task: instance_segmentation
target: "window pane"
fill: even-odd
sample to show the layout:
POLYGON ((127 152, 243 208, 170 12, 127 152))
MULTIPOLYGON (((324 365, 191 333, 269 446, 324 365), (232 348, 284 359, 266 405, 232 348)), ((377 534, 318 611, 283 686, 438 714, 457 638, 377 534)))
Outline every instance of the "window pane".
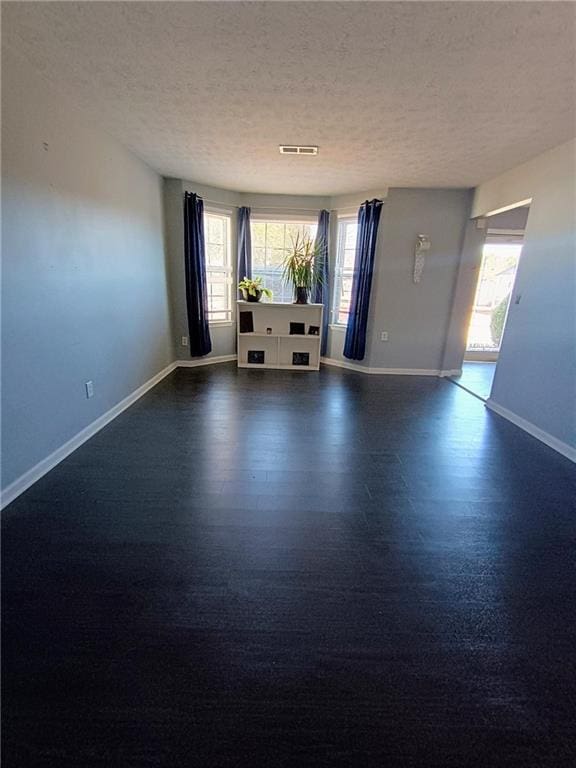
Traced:
POLYGON ((306 224, 304 227, 304 231, 307 236, 312 240, 314 241, 316 236, 317 230, 317 225, 315 224, 306 224))
POLYGON ((350 250, 346 249, 344 252, 343 268, 353 270, 355 265, 355 249, 350 250))
POLYGON ((269 248, 284 248, 285 224, 279 223, 266 223, 266 246, 269 248))
POLYGON ((273 300, 277 302, 285 302, 290 303, 294 300, 292 286, 284 284, 282 277, 282 264, 292 245, 292 239, 298 235, 300 239, 306 234, 314 239, 317 227, 315 223, 301 222, 281 222, 251 222, 252 241, 253 275, 262 277, 264 285, 273 291, 273 300))
POLYGON ((225 262, 225 250, 224 245, 216 244, 212 243, 208 243, 207 248, 207 256, 209 265, 219 266, 223 266, 225 262))
POLYGON ((258 248, 264 248, 266 240, 266 224, 262 222, 256 222, 251 225, 251 232, 252 246, 258 248))
POLYGON ((304 233, 308 234, 307 232, 307 228, 297 224, 289 223, 286 227, 286 247, 292 247, 293 243, 295 243, 297 238, 302 239, 304 233))
POLYGON ((224 218, 213 215, 207 214, 207 236, 208 242, 218 244, 223 244, 225 232, 224 230, 225 224, 224 218))
POLYGON ((230 260, 230 216, 205 212, 204 220, 205 226, 205 241, 207 268, 206 272, 208 301, 208 312, 210 321, 225 321, 231 319, 231 286, 232 270, 230 260))
POLYGON ((265 267, 266 263, 265 252, 265 247, 254 247, 253 245, 252 251, 253 267, 265 267))
POLYGON ((357 231, 357 223, 345 223, 345 242, 344 249, 351 249, 355 250, 356 245, 357 231))
POLYGON ((357 228, 357 221, 340 221, 338 232, 338 249, 335 269, 333 307, 334 307, 333 322, 347 324, 350 305, 355 263, 355 252, 357 228))
POLYGON ((282 249, 270 248, 266 250, 266 267, 277 267, 281 269, 285 254, 289 251, 282 249))
POLYGON ((226 310, 226 299, 223 297, 211 297, 211 305, 210 307, 211 311, 226 310))
POLYGON ((229 311, 225 312, 221 311, 217 312, 209 313, 209 319, 212 321, 225 321, 230 320, 231 316, 229 311))
POLYGON ((228 278, 229 272, 226 270, 216 270, 213 268, 208 268, 207 273, 208 279, 212 282, 226 282, 228 278))
POLYGON ((210 297, 214 298, 218 297, 219 298, 225 298, 227 291, 227 286, 223 284, 218 284, 212 283, 208 286, 209 292, 210 297))

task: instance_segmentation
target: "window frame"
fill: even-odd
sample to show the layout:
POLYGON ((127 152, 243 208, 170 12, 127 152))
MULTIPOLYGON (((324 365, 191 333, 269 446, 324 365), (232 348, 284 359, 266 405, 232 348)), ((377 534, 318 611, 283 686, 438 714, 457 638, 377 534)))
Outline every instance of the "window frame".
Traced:
MULTIPOLYGON (((339 319, 341 312, 342 288, 344 277, 354 278, 355 267, 349 268, 344 268, 345 258, 345 253, 346 229, 348 225, 353 224, 357 227, 358 223, 357 216, 351 214, 338 217, 337 243, 331 306, 331 325, 337 328, 342 329, 346 329, 348 320, 344 322, 339 319)), ((356 251, 356 243, 355 241, 354 252, 356 251)))
MULTIPOLYGON (((314 212, 290 213, 282 213, 277 211, 269 212, 260 212, 252 210, 250 223, 251 227, 255 224, 272 224, 308 226, 314 228, 314 238, 316 237, 318 222, 318 213, 314 212)), ((266 277, 268 272, 277 270, 279 274, 281 270, 277 267, 273 267, 259 268, 255 263, 255 248, 261 246, 255 246, 255 237, 251 228, 252 258, 252 272, 253 276, 260 275, 263 271, 264 283, 266 285, 266 277)), ((275 303, 284 303, 288 305, 294 300, 292 296, 288 299, 279 299, 275 292, 272 301, 275 303)))
POLYGON ((208 310, 208 319, 209 325, 222 326, 234 324, 234 307, 233 297, 234 267, 232 257, 232 210, 204 205, 204 234, 206 273, 206 280, 208 296, 208 306, 210 306, 209 277, 211 273, 226 273, 225 282, 227 289, 227 309, 221 310, 208 310), (225 220, 225 251, 224 266, 210 266, 208 256, 208 231, 207 216, 217 217, 225 220), (214 319, 210 317, 211 312, 226 313, 227 317, 214 319))

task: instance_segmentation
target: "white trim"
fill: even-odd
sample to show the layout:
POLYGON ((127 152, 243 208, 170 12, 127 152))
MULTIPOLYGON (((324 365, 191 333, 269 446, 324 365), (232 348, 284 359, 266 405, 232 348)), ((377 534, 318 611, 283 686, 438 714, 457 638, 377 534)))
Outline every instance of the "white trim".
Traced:
POLYGON ((156 374, 133 392, 110 409, 10 484, 0 494, 0 509, 4 509, 9 504, 57 465, 129 407, 174 370, 179 367, 193 367, 231 361, 236 359, 236 355, 227 355, 197 360, 179 360, 170 364, 156 374))
POLYGON ((511 411, 500 405, 490 398, 485 403, 486 407, 498 415, 502 417, 561 454, 576 464, 576 448, 562 441, 511 411))
POLYGON ((352 219, 357 221, 358 217, 358 210, 361 204, 359 203, 355 208, 351 207, 344 208, 340 209, 336 209, 337 215, 338 220, 352 219))
POLYGON ((215 215, 222 216, 226 216, 230 218, 234 215, 237 209, 237 206, 231 207, 227 204, 223 203, 218 203, 211 201, 206 200, 203 198, 205 204, 204 207, 204 213, 211 213, 215 215))
POLYGON ((186 367, 186 368, 203 366, 227 362, 237 360, 237 354, 233 354, 231 355, 226 355, 186 360, 178 360, 174 363, 174 367, 186 367))
POLYGON ((520 238, 523 238, 525 234, 525 229, 508 229, 490 228, 486 229, 487 235, 500 236, 502 235, 507 236, 516 236, 520 238))
POLYGON ((322 364, 348 369, 367 374, 386 375, 404 375, 427 376, 439 376, 454 375, 452 371, 441 371, 437 369, 414 369, 392 368, 379 368, 363 366, 349 362, 325 357, 321 357, 322 364))
POLYGON ((134 391, 42 460, 10 484, 2 491, 0 509, 5 507, 63 460, 135 402, 176 368, 176 363, 171 363, 134 391))
POLYGON ((282 223, 287 224, 291 223, 296 224, 317 224, 318 220, 318 214, 322 208, 302 209, 292 208, 283 209, 281 208, 259 208, 251 207, 250 223, 282 223))
POLYGON ((489 217, 521 207, 529 206, 532 202, 532 198, 528 198, 518 202, 495 209, 483 214, 483 217, 489 217))

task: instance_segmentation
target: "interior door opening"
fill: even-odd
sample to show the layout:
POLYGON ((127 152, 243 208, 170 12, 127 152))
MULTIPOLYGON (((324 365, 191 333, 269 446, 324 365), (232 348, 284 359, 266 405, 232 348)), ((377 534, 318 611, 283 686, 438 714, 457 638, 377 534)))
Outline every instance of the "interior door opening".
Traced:
POLYGON ((461 376, 454 380, 461 386, 486 401, 490 395, 509 311, 513 296, 516 275, 521 256, 529 208, 526 204, 488 218, 486 236, 468 329, 467 344, 461 376))
POLYGON ((497 360, 512 295, 513 288, 522 248, 522 242, 510 242, 488 239, 483 248, 482 259, 468 333, 465 360, 481 360, 493 362, 497 360))

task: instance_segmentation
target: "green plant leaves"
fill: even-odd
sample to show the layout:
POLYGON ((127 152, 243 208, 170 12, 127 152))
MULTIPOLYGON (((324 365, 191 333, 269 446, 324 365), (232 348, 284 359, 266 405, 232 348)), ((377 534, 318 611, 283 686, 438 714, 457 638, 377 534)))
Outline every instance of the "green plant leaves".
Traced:
POLYGON ((250 295, 254 297, 261 293, 268 298, 271 299, 273 294, 271 290, 263 286, 263 277, 256 277, 252 279, 245 276, 238 284, 238 290, 247 292, 250 295))

